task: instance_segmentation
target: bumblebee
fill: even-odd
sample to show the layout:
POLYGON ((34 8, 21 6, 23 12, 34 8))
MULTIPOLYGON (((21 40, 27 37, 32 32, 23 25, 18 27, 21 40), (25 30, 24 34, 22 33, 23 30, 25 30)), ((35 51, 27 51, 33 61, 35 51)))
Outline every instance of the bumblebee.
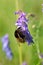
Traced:
POLYGON ((25 43, 25 36, 22 31, 21 27, 19 27, 16 31, 15 29, 14 35, 18 41, 23 43, 24 41, 25 43))

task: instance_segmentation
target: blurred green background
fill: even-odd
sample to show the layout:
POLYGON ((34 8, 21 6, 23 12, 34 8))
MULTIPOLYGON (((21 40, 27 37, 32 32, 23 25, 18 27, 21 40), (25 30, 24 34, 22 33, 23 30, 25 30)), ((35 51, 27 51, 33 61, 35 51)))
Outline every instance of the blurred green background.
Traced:
POLYGON ((4 36, 7 32, 9 35, 10 42, 10 46, 14 55, 13 59, 11 61, 7 59, 6 60, 6 55, 5 54, 2 50, 2 44, 0 41, 0 65, 20 65, 19 62, 19 54, 18 50, 19 52, 18 47, 18 43, 15 38, 14 36, 14 32, 16 28, 15 24, 16 20, 16 17, 14 13, 17 9, 19 6, 19 10, 20 9, 27 13, 33 13, 37 16, 34 18, 30 18, 30 22, 28 26, 29 29, 31 34, 32 34, 33 38, 35 41, 34 45, 29 45, 29 47, 26 43, 22 45, 22 59, 23 63, 25 60, 27 63, 27 65, 41 65, 40 60, 38 56, 37 50, 37 46, 36 46, 38 43, 39 47, 40 53, 43 53, 43 15, 42 8, 43 8, 41 4, 43 4, 43 0, 0 0, 0 37, 4 36), (35 28, 31 27, 34 25, 35 25, 35 28))

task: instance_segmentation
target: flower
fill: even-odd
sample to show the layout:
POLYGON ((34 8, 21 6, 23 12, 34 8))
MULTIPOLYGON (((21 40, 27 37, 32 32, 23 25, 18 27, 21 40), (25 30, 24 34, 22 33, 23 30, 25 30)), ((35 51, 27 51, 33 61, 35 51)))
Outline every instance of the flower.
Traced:
POLYGON ((34 43, 33 39, 29 31, 30 30, 25 30, 27 31, 23 31, 25 36, 25 40, 28 44, 33 43, 34 43))
POLYGON ((7 33, 6 35, 2 37, 1 42, 2 40, 3 50, 4 51, 5 51, 9 44, 8 35, 7 33))
POLYGON ((2 49, 6 54, 7 58, 11 60, 13 55, 13 54, 9 46, 10 43, 9 42, 8 36, 9 37, 7 33, 6 35, 2 37, 1 42, 2 40, 2 49))
POLYGON ((29 21, 26 17, 26 13, 22 12, 23 11, 19 11, 15 14, 19 14, 18 20, 17 21, 15 25, 17 26, 17 30, 21 31, 16 34, 20 36, 18 36, 21 40, 21 38, 24 39, 22 38, 23 35, 25 38, 25 42, 29 43, 27 44, 34 43, 33 40, 33 39, 28 29, 28 21, 29 21), (21 34, 22 32, 22 37, 21 35, 20 32, 21 34))
POLYGON ((21 27, 24 29, 27 29, 28 25, 27 25, 29 20, 26 18, 26 13, 25 13, 20 10, 17 12, 15 13, 20 15, 19 16, 17 22, 14 24, 18 27, 16 28, 21 27))
POLYGON ((25 63, 24 61, 22 65, 27 65, 26 61, 25 63))
POLYGON ((13 54, 10 48, 8 47, 7 46, 5 53, 6 53, 6 57, 10 60, 12 60, 13 54))
POLYGON ((28 19, 26 17, 26 13, 22 12, 23 11, 19 11, 14 13, 19 14, 18 20, 17 21, 15 25, 20 26, 22 26, 20 25, 24 22, 27 23, 28 21, 28 19))

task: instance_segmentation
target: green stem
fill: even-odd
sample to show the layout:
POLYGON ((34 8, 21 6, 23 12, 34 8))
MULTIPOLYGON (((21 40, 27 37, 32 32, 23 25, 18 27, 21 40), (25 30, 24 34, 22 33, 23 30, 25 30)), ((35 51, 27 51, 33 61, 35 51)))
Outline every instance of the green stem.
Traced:
POLYGON ((19 55, 20 61, 20 65, 22 65, 22 44, 21 44, 18 46, 19 50, 19 55))
POLYGON ((42 60, 41 56, 40 55, 40 51, 38 42, 39 34, 39 28, 41 24, 41 21, 36 32, 37 44, 36 45, 38 56, 40 60, 37 65, 41 65, 40 64, 42 60))
MULTIPOLYGON (((21 65, 22 65, 22 45, 20 43, 18 46, 19 52, 20 64, 21 65)), ((19 5, 18 0, 15 1, 16 5, 16 10, 19 10, 19 5)), ((16 20, 18 17, 19 16, 16 16, 16 20)))

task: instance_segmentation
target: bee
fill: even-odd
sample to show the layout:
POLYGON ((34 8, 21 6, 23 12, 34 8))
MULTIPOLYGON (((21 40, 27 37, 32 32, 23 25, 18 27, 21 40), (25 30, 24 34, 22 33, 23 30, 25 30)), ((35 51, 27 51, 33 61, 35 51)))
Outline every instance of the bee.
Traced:
POLYGON ((18 41, 24 43, 25 41, 25 36, 21 30, 21 27, 19 27, 16 31, 15 29, 14 35, 18 41))

